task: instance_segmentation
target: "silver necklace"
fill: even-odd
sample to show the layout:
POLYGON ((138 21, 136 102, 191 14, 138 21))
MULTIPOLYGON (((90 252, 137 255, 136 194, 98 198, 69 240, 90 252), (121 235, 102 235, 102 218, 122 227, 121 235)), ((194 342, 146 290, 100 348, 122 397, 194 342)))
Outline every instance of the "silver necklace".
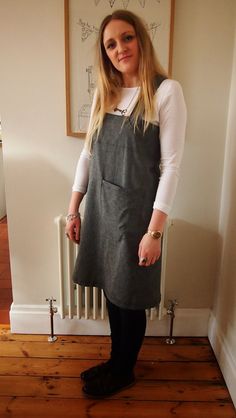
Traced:
POLYGON ((121 109, 117 107, 114 108, 114 112, 117 111, 121 113, 121 115, 125 115, 127 112, 130 106, 133 101, 136 94, 138 90, 138 87, 136 87, 134 94, 133 94, 129 103, 125 109, 121 109))

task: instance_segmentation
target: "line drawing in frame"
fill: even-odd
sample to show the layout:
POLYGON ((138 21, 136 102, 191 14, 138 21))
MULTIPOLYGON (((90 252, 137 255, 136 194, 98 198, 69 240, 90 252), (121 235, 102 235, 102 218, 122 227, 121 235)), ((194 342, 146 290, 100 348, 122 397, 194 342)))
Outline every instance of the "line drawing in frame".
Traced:
POLYGON ((90 115, 91 106, 96 83, 94 64, 94 48, 99 26, 103 18, 117 9, 127 9, 127 8, 143 18, 146 23, 159 60, 167 72, 171 77, 172 65, 173 41, 174 11, 175 0, 131 0, 127 1, 121 0, 115 0, 112 7, 109 0, 72 0, 64 0, 65 47, 66 106, 66 132, 67 136, 82 138, 85 137, 90 115))

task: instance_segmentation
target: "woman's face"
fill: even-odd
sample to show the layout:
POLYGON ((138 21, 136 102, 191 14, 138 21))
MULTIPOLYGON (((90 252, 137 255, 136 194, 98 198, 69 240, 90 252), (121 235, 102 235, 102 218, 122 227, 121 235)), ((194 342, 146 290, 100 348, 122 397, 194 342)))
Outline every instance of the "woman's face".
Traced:
POLYGON ((111 20, 105 28, 103 36, 103 43, 106 53, 113 65, 118 71, 122 73, 124 85, 128 82, 128 84, 137 81, 138 74, 139 60, 139 48, 137 39, 135 31, 132 25, 124 21, 120 20, 111 20))

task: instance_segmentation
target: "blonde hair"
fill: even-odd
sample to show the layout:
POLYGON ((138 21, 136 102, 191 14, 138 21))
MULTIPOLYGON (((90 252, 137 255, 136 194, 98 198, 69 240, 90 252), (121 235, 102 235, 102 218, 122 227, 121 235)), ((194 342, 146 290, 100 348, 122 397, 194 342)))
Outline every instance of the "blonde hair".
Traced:
POLYGON ((93 112, 86 138, 86 146, 91 153, 92 143, 95 133, 97 138, 102 127, 104 117, 106 112, 116 106, 119 101, 121 88, 123 82, 122 75, 113 65, 107 55, 103 43, 103 35, 107 24, 113 20, 121 20, 127 22, 133 27, 136 34, 140 54, 138 72, 140 87, 140 92, 137 104, 134 110, 134 130, 136 127, 141 114, 144 120, 144 133, 153 118, 154 112, 154 95, 156 90, 155 83, 155 77, 158 75, 167 77, 166 73, 157 60, 153 46, 144 22, 132 12, 125 10, 115 10, 112 14, 105 17, 100 26, 96 46, 97 80, 97 94, 93 112))

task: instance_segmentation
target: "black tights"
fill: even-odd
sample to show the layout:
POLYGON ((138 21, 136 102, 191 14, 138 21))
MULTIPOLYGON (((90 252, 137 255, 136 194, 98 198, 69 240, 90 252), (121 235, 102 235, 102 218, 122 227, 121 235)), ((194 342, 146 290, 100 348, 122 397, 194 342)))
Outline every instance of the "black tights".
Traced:
POLYGON ((112 303, 107 298, 107 303, 108 313, 111 331, 111 363, 114 372, 121 373, 128 373, 132 372, 136 362, 140 348, 141 348, 145 333, 146 325, 146 315, 145 310, 133 310, 120 308, 112 303))

